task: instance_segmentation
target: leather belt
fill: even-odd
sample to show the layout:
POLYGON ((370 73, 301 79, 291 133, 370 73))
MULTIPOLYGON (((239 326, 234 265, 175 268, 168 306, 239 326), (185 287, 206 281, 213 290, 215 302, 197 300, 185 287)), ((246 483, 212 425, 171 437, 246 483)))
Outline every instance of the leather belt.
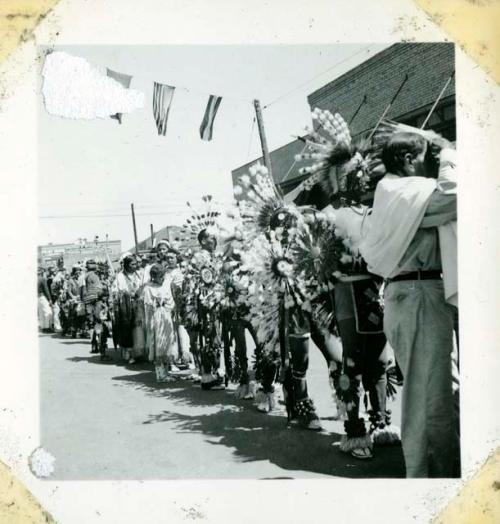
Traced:
POLYGON ((402 274, 389 279, 387 279, 387 283, 398 281, 413 280, 442 280, 442 274, 440 270, 432 270, 426 271, 418 270, 413 272, 402 274))

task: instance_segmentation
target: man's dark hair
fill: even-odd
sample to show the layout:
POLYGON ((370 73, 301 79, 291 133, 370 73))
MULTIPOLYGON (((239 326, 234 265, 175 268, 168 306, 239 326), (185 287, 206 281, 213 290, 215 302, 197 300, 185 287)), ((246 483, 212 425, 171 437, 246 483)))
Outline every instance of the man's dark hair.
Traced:
POLYGON ((400 132, 393 135, 384 147, 382 153, 382 160, 388 173, 397 174, 401 172, 404 166, 404 159, 406 154, 411 154, 413 158, 417 157, 421 153, 426 150, 426 140, 419 134, 411 132, 400 132))
POLYGON ((200 243, 206 238, 210 235, 209 234, 206 228, 204 229, 203 229, 198 233, 197 238, 198 242, 200 243))
POLYGON ((123 266, 125 270, 127 270, 131 267, 130 266, 135 260, 133 256, 126 256, 123 260, 123 266))

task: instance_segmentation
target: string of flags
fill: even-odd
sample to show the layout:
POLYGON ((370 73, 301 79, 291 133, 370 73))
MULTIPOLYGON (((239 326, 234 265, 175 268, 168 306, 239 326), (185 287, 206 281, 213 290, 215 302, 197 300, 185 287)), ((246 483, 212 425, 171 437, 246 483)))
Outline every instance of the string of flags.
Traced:
MULTIPOLYGON (((159 83, 155 81, 153 88, 153 113, 159 136, 166 136, 168 119, 176 87, 159 83)), ((213 136, 213 128, 216 115, 222 100, 222 96, 209 95, 209 97, 200 128, 200 139, 207 141, 211 141, 213 136)), ((113 71, 108 68, 107 71, 108 76, 118 81, 124 88, 129 89, 132 76, 113 71)), ((117 119, 121 125, 122 122, 122 114, 118 113, 110 117, 117 119)))
MULTIPOLYGON (((107 68, 104 76, 101 69, 94 66, 85 59, 62 51, 49 50, 46 55, 42 72, 43 80, 42 91, 45 108, 49 114, 70 119, 79 119, 112 118, 122 125, 123 115, 144 107, 144 93, 130 87, 133 77, 107 68)), ((193 91, 182 86, 172 86, 154 82, 153 89, 153 114, 159 135, 166 136, 168 120, 175 90, 193 91)), ((209 94, 207 104, 199 131, 201 140, 211 141, 213 136, 214 122, 222 100, 221 96, 209 94)), ((305 84, 302 84, 265 105, 264 109, 294 92, 305 84)), ((254 101, 235 98, 231 96, 226 98, 250 103, 254 101)), ((322 73, 329 71, 345 61, 345 58, 322 73)), ((366 48, 353 54, 350 59, 368 48, 366 48)))
MULTIPOLYGON (((112 118, 122 125, 124 115, 144 106, 144 93, 131 88, 132 76, 107 68, 105 75, 97 68, 84 59, 64 52, 50 52, 46 57, 42 74, 44 79, 42 90, 46 109, 49 113, 58 116, 75 119, 112 118)), ((166 136, 169 116, 177 87, 154 81, 153 85, 152 108, 158 135, 166 136)), ((215 120, 223 97, 210 94, 199 130, 200 138, 205 141, 212 140, 215 120)))
MULTIPOLYGON (((153 98, 152 102, 153 108, 153 113, 159 136, 166 136, 168 119, 174 96, 175 86, 159 83, 155 81, 153 88, 153 98)), ((213 136, 213 130, 215 118, 222 100, 222 96, 209 95, 209 97, 200 128, 200 138, 205 141, 211 141, 213 136)), ((108 76, 118 81, 126 89, 130 88, 132 76, 113 71, 108 68, 107 71, 108 76)), ((116 119, 122 124, 122 114, 118 113, 110 117, 116 119)))

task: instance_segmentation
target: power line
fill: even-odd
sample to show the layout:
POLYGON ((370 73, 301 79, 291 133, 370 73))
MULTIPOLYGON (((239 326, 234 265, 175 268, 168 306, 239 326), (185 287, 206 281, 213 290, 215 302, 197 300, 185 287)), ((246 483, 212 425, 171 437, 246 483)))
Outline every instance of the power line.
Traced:
POLYGON ((246 162, 248 162, 248 159, 250 155, 251 147, 253 141, 253 137, 256 120, 256 119, 254 116, 253 118, 251 130, 247 152, 246 162))
MULTIPOLYGON (((287 178, 295 166, 297 162, 297 158, 294 158, 294 160, 291 166, 285 175, 279 182, 279 183, 283 183, 287 178)), ((302 155, 305 151, 307 147, 307 145, 306 143, 301 151, 300 155, 302 155)))
MULTIPOLYGON (((51 215, 39 216, 39 219, 55 219, 78 218, 104 218, 121 217, 125 217, 130 218, 130 213, 122 214, 98 214, 76 215, 51 215)), ((179 215, 179 211, 172 211, 168 212, 156 212, 136 214, 136 216, 147 216, 174 215, 179 215)), ((187 214, 189 211, 186 207, 187 214)))
POLYGON ((360 54, 368 50, 372 46, 369 45, 358 51, 352 55, 343 59, 327 69, 311 78, 307 81, 294 88, 287 92, 281 95, 270 102, 263 106, 263 110, 269 107, 278 101, 286 97, 309 84, 309 83, 351 59, 360 54))

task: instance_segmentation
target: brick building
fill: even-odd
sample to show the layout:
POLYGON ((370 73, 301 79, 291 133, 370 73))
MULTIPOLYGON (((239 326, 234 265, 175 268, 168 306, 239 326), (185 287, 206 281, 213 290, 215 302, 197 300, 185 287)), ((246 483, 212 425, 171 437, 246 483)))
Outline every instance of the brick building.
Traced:
MULTIPOLYGON (((450 43, 398 43, 387 48, 309 95, 308 102, 311 109, 318 108, 340 113, 349 124, 353 137, 367 134, 377 123, 385 109, 401 86, 400 90, 385 118, 420 127, 447 81, 454 72, 454 45, 450 43), (407 79, 401 88, 406 75, 407 79)), ((300 140, 295 140, 275 150, 270 153, 274 179, 282 188, 285 194, 293 190, 306 176, 300 175, 299 170, 305 163, 294 161, 295 155, 303 150, 305 144, 300 140)), ((455 83, 453 78, 426 126, 427 129, 433 129, 452 141, 456 140, 455 117, 455 83)), ((260 159, 256 159, 232 171, 233 185, 237 183, 238 177, 247 172, 249 167, 260 159)))

